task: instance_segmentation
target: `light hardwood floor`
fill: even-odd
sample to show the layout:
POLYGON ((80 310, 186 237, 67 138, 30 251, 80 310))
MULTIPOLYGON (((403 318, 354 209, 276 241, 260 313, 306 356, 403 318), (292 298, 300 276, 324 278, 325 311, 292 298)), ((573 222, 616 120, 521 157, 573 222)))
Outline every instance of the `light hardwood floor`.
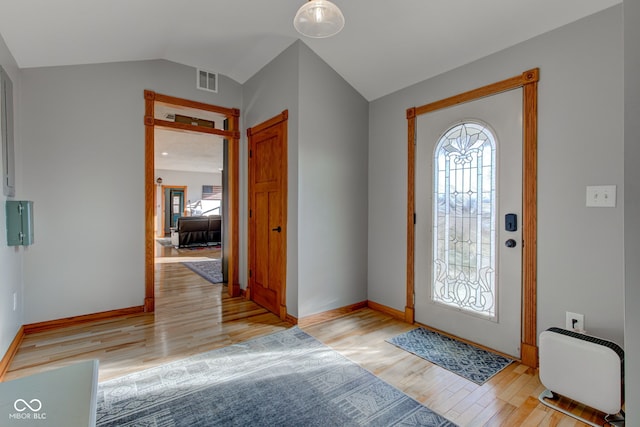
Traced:
MULTIPOLYGON (((244 298, 229 298, 223 285, 213 285, 177 262, 174 257, 188 258, 204 256, 216 256, 217 252, 193 251, 176 251, 169 248, 158 248, 161 263, 156 264, 156 311, 154 315, 142 314, 33 334, 26 336, 4 380, 8 380, 89 359, 100 359, 99 379, 102 381, 199 353, 282 330, 293 326, 244 298)), ((582 426, 586 425, 540 404, 536 398, 543 389, 535 371, 517 363, 512 364, 481 387, 385 342, 387 338, 407 331, 415 327, 365 307, 341 318, 305 327, 305 331, 437 412, 461 426, 582 426)), ((563 401, 564 407, 599 424, 603 423, 602 415, 573 402, 563 401)))

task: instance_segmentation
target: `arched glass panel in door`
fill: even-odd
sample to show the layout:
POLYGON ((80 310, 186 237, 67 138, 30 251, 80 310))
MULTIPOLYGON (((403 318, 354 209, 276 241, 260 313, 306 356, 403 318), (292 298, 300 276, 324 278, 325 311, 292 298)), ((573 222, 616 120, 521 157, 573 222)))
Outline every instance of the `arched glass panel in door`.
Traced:
POLYGON ((495 281, 496 257, 496 144, 493 132, 484 124, 470 121, 458 124, 447 130, 439 140, 434 152, 433 225, 433 272, 431 292, 432 300, 445 305, 493 319, 496 317, 496 285, 495 281))

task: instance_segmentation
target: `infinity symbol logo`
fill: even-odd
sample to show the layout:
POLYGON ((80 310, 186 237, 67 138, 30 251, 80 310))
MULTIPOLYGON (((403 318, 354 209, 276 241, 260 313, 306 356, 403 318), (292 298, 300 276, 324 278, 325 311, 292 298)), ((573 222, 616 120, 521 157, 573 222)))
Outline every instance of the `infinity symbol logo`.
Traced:
POLYGON ((17 399, 14 403, 14 407, 16 411, 21 412, 25 411, 27 408, 34 412, 40 411, 42 407, 42 402, 38 399, 32 399, 29 403, 23 399, 17 399))

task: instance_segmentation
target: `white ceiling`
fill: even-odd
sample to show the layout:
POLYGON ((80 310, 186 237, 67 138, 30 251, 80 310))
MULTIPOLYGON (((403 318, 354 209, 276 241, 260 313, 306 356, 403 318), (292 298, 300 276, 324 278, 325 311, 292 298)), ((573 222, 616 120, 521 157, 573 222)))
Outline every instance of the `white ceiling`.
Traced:
MULTIPOLYGON (((155 169, 196 172, 219 173, 223 165, 223 138, 219 136, 205 133, 180 131, 156 126, 154 133, 154 149, 155 169)), ((175 121, 167 116, 178 114, 189 117, 213 121, 215 128, 222 129, 225 116, 211 112, 182 107, 170 106, 156 101, 154 108, 155 118, 170 121, 175 121)))
MULTIPOLYGON (((20 68, 152 59, 165 59, 221 73, 243 83, 299 37, 292 25, 292 19, 303 0, 0 0, 0 32, 20 68)), ((333 0, 345 14, 346 24, 342 32, 329 39, 303 39, 305 43, 341 75, 368 100, 372 100, 614 5, 622 0, 386 0, 333 0)))
POLYGON ((223 166, 223 140, 219 136, 201 133, 194 133, 178 132, 170 129, 156 128, 155 133, 155 169, 181 171, 213 173, 220 173, 223 166))

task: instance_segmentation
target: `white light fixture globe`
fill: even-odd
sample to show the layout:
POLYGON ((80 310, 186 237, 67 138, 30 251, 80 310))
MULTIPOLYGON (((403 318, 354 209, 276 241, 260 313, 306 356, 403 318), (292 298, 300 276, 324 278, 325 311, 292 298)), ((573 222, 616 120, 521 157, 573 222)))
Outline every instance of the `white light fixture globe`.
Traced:
POLYGON ((345 20, 343 15, 339 8, 333 3, 327 0, 308 0, 298 11, 294 19, 294 26, 298 32, 305 36, 313 38, 324 38, 332 36, 341 31, 344 26, 345 20))

